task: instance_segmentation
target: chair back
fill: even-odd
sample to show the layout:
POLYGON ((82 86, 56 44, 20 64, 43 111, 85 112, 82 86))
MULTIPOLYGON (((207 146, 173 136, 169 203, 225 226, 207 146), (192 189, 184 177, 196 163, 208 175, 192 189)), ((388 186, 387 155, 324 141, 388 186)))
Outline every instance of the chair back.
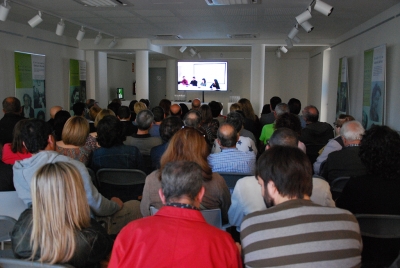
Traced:
POLYGON ((249 176, 254 176, 254 174, 244 173, 227 173, 219 172, 219 173, 224 179, 227 185, 231 192, 232 193, 235 186, 238 180, 244 177, 249 176))
POLYGON ((331 188, 330 188, 332 195, 333 200, 335 200, 336 201, 339 196, 340 196, 350 177, 338 177, 331 182, 331 188))
POLYGON ((18 196, 16 191, 10 191, 6 192, 0 192, 0 215, 2 215, 9 216, 15 219, 18 219, 20 215, 27 207, 23 201, 18 196))
POLYGON ((10 235, 13 229, 16 222, 16 220, 8 216, 6 216, 0 215, 0 234, 1 250, 4 250, 4 241, 8 241, 12 238, 11 237, 10 235))
POLYGON ((16 268, 35 267, 41 267, 50 268, 55 267, 53 268, 62 267, 66 267, 73 268, 73 266, 65 264, 61 265, 62 264, 49 264, 43 263, 36 261, 22 260, 18 259, 0 258, 0 267, 5 268, 16 268))
POLYGON ((355 214, 357 219, 360 227, 361 235, 363 236, 370 237, 387 239, 391 239, 400 238, 400 215, 391 215, 369 214, 355 214))
POLYGON ((119 169, 105 168, 97 171, 96 175, 99 186, 99 192, 107 198, 118 197, 124 202, 131 200, 137 200, 141 197, 143 190, 144 182, 145 184, 146 175, 143 171, 135 169, 119 169))

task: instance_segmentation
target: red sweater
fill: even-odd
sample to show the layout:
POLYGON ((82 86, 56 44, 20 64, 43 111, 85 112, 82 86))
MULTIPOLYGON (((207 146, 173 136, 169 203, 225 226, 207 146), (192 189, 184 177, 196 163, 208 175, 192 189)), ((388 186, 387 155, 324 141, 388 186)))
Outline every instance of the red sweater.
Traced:
POLYGON ((7 143, 3 145, 2 160, 4 163, 14 165, 15 161, 22 160, 30 157, 33 155, 30 153, 26 152, 25 148, 24 150, 24 153, 20 153, 18 152, 16 153, 12 152, 11 147, 11 143, 7 143))

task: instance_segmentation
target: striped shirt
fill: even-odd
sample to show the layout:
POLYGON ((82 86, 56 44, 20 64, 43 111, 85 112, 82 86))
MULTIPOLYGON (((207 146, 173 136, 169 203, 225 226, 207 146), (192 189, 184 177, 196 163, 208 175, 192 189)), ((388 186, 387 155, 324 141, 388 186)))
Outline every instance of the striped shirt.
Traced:
POLYGON ((247 267, 269 267, 273 266, 286 267, 356 267, 361 265, 362 242, 358 223, 354 216, 348 211, 336 208, 324 207, 315 204, 308 200, 294 199, 282 203, 266 210, 252 213, 246 216, 241 226, 241 238, 244 257, 244 262, 247 267))
POLYGON ((250 152, 246 152, 240 151, 236 148, 224 148, 220 153, 210 154, 208 157, 208 162, 213 172, 220 172, 241 173, 254 174, 255 172, 256 157, 254 153, 250 152))

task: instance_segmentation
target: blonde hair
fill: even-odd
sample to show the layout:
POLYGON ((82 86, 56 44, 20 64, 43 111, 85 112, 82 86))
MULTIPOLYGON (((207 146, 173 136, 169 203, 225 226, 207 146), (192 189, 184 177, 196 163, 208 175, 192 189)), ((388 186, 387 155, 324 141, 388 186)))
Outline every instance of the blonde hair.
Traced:
POLYGON ((115 114, 112 110, 108 109, 102 109, 97 115, 94 122, 94 125, 97 129, 98 122, 106 116, 108 115, 112 115, 115 116, 115 114))
POLYGON ((31 183, 32 205, 32 231, 30 241, 32 248, 32 253, 30 259, 34 259, 40 249, 40 257, 39 261, 53 264, 58 262, 63 263, 67 262, 73 257, 76 247, 76 231, 81 230, 90 226, 90 211, 82 178, 79 172, 72 164, 64 162, 48 163, 40 168, 33 177, 31 183))
POLYGON ((257 119, 256 115, 255 114, 251 103, 248 99, 244 98, 240 99, 238 102, 240 105, 241 103, 242 110, 245 116, 245 118, 252 119, 250 120, 256 121, 257 119))
POLYGON ((83 146, 85 145, 87 137, 88 137, 89 133, 89 125, 88 121, 84 118, 80 116, 73 116, 67 120, 64 126, 62 133, 62 140, 66 145, 83 146))
POLYGON ((238 110, 242 111, 240 110, 242 110, 241 104, 237 103, 233 103, 230 107, 230 112, 234 112, 238 110))
POLYGON ((138 102, 134 104, 134 111, 137 115, 140 111, 144 110, 148 109, 147 108, 146 104, 145 104, 142 102, 138 102))
POLYGON ((101 108, 97 106, 92 106, 89 110, 89 116, 92 121, 94 121, 97 115, 101 110, 101 108))

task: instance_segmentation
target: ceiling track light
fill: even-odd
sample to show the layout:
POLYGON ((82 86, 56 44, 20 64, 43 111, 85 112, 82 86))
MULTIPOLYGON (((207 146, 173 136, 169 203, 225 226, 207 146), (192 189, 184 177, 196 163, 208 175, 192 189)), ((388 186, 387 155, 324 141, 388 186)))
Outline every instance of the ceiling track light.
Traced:
POLYGON ((302 24, 300 24, 307 33, 309 33, 314 29, 314 25, 313 27, 308 21, 303 22, 302 24))
POLYGON ((281 53, 278 48, 276 52, 275 53, 275 54, 277 58, 281 58, 281 53))
POLYGON ((117 43, 117 41, 115 37, 114 38, 110 43, 109 42, 108 48, 113 48, 117 43))
POLYGON ((43 19, 41 17, 42 13, 41 15, 41 11, 38 11, 38 14, 33 17, 33 18, 28 21, 28 24, 33 28, 35 27, 43 21, 43 19))
POLYGON ((97 45, 101 42, 102 38, 102 34, 99 32, 94 41, 94 44, 97 45))
POLYGON ((287 45, 287 48, 292 48, 293 46, 292 40, 289 38, 288 37, 285 41, 287 45))
POLYGON ((287 53, 288 51, 288 50, 285 46, 281 46, 279 49, 284 53, 287 53))
POLYGON ((184 52, 187 48, 187 46, 183 46, 178 50, 182 53, 184 53, 184 52))
POLYGON ((331 6, 322 1, 318 0, 316 0, 314 8, 316 10, 322 14, 326 16, 329 16, 332 12, 334 8, 331 6))
POLYGON ((78 41, 82 41, 84 37, 85 33, 84 27, 82 25, 80 30, 79 30, 77 35, 76 38, 78 41))
POLYGON ((190 48, 189 51, 189 52, 192 58, 193 57, 197 54, 197 53, 195 49, 194 48, 190 48))
POLYGON ((300 39, 296 36, 292 39, 292 43, 293 42, 297 44, 300 43, 300 39))
POLYGON ((60 21, 57 25, 56 31, 56 35, 61 36, 62 36, 65 28, 65 24, 63 20, 64 19, 60 19, 60 21))
POLYGON ((197 53, 198 58, 201 59, 201 57, 200 53, 197 53))
POLYGON ((300 24, 301 24, 306 21, 312 18, 310 10, 310 8, 309 8, 301 14, 299 15, 295 18, 299 25, 300 24))
POLYGON ((7 0, 4 0, 4 4, 0 5, 0 21, 6 21, 8 14, 11 8, 8 4, 7 6, 7 0))
POLYGON ((299 31, 298 28, 298 24, 296 24, 291 30, 288 35, 289 38, 292 39, 297 35, 299 31))

